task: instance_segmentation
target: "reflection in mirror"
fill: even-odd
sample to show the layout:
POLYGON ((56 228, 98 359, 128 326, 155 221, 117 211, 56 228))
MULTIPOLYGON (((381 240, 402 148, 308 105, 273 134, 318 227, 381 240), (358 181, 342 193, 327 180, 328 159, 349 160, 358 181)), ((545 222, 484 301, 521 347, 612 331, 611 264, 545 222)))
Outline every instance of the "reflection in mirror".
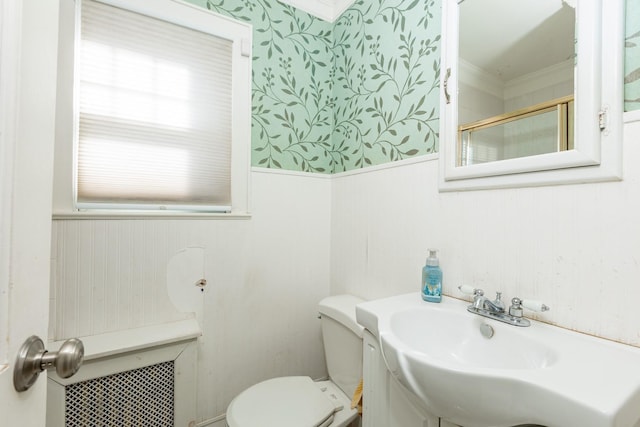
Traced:
POLYGON ((498 0, 442 0, 442 41, 439 170, 439 191, 451 191, 580 183, 620 180, 622 176, 622 135, 624 16, 624 0, 504 0, 497 8, 498 0), (525 8, 525 4, 538 5, 554 4, 554 12, 525 8), (534 115, 526 109, 533 106, 547 112, 534 115), (566 14, 568 18, 563 25, 550 25, 566 14), (498 125, 489 127, 484 120, 494 118, 498 125), (564 32, 565 36, 552 35, 551 28, 564 32), (468 11, 467 6, 480 6, 482 11, 468 11), (473 130, 463 126, 474 123, 481 126, 473 130), (483 23, 489 23, 489 27, 477 28, 483 23), (561 138, 548 136, 561 133, 561 138), (460 38, 468 38, 470 46, 460 38), (523 71, 520 64, 529 64, 523 71))
POLYGON ((574 79, 576 19, 574 0, 458 0, 459 8, 458 130, 456 153, 456 167, 569 150, 574 148, 574 79))

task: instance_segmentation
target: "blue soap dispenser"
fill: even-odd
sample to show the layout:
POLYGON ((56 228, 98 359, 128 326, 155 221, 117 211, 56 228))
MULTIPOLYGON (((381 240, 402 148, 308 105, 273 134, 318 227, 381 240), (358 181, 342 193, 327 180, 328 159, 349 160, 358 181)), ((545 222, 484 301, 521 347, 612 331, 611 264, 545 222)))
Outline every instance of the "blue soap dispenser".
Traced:
POLYGON ((436 255, 436 249, 429 249, 429 256, 426 261, 426 265, 423 267, 422 276, 422 299, 429 302, 441 302, 442 298, 442 271, 439 265, 439 261, 436 255))

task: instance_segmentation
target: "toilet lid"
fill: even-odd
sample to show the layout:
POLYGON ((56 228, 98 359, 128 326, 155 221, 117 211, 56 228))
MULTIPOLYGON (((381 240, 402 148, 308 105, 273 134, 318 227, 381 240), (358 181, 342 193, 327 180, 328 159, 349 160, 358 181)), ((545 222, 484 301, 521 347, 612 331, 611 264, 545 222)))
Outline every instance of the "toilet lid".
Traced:
POLYGON ((335 410, 334 406, 309 377, 282 377, 268 380, 257 384, 244 391, 234 398, 227 410, 227 422, 230 427, 278 426, 287 427, 313 427, 318 426, 331 417, 335 410))

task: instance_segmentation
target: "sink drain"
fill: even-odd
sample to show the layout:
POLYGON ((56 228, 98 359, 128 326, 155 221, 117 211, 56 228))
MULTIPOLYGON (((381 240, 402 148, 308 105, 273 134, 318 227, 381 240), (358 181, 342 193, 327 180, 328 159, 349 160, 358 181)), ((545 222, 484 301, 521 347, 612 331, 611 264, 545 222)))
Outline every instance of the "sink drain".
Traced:
POLYGON ((483 337, 484 337, 488 339, 492 338, 494 334, 494 330, 493 327, 485 323, 484 323, 480 325, 480 331, 483 337))

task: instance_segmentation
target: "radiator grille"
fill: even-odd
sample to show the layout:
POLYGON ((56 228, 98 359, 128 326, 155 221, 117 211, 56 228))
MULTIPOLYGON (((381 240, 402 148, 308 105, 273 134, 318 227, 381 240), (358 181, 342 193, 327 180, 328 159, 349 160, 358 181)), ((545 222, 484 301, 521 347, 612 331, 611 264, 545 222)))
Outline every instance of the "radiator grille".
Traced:
POLYGON ((84 427, 88 426, 105 427, 174 426, 174 362, 170 361, 142 368, 90 380, 65 386, 65 427, 84 427))

